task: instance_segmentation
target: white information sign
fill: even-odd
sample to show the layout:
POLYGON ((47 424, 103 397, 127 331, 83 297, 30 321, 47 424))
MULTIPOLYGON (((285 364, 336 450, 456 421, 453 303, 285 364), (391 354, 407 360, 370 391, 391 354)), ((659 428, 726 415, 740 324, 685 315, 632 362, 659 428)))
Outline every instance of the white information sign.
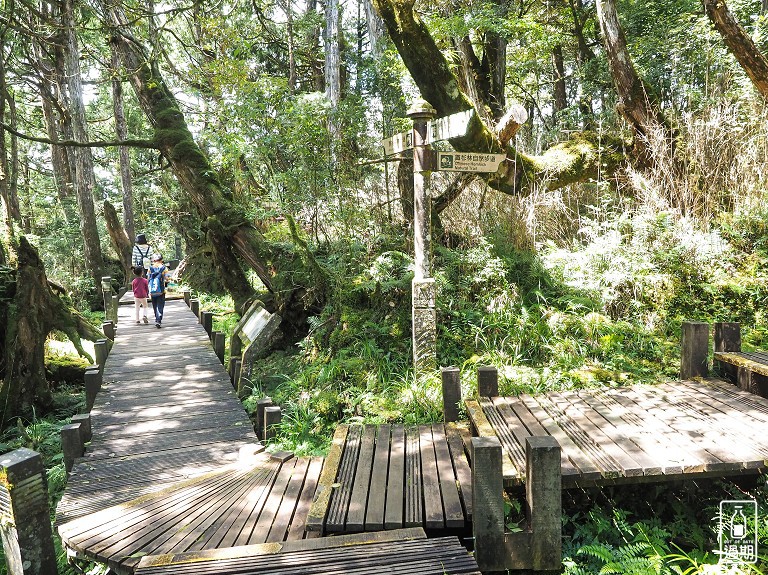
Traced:
POLYGON ((404 151, 413 147, 413 137, 412 132, 404 132, 396 134, 391 137, 382 140, 382 144, 385 150, 385 156, 393 155, 404 151))
POLYGON ((492 173, 497 171, 502 162, 506 158, 505 154, 450 152, 438 152, 437 170, 442 171, 483 172, 492 173))
POLYGON ((254 341, 256 337, 265 327, 271 315, 271 314, 262 308, 258 312, 251 314, 242 329, 242 333, 247 337, 250 342, 254 341))
POLYGON ((436 119, 428 123, 427 143, 463 136, 465 135, 470 121, 474 114, 474 109, 469 109, 464 111, 440 118, 436 119))

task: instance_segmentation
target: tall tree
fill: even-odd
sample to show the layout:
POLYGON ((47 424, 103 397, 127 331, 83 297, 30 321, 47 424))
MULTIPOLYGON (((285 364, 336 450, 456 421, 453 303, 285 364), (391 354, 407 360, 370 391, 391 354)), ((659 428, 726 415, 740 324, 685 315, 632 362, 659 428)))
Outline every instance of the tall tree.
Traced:
MULTIPOLYGON (((123 217, 125 231, 129 238, 134 238, 136 231, 134 215, 133 188, 133 181, 131 172, 130 155, 128 146, 119 146, 119 169, 122 193, 123 217)), ((125 114, 122 81, 122 72, 120 67, 119 56, 111 45, 111 64, 113 107, 117 140, 124 141, 128 139, 128 132, 125 114)))
MULTIPOLYGON (((94 196, 96 186, 92 154, 89 147, 75 147, 74 152, 76 165, 74 179, 75 189, 80 219, 80 229, 83 240, 84 265, 94 280, 94 289, 99 285, 102 274, 103 262, 95 211, 94 196)), ((89 142, 82 86, 82 78, 80 66, 80 52, 76 32, 75 11, 74 0, 62 0, 61 14, 65 45, 65 67, 67 74, 67 85, 69 94, 70 112, 74 139, 81 142, 89 142)))
POLYGON ((757 90, 764 99, 768 101, 768 60, 759 50, 752 39, 733 16, 724 0, 702 0, 707 14, 717 30, 723 38, 727 47, 736 58, 750 79, 757 90))

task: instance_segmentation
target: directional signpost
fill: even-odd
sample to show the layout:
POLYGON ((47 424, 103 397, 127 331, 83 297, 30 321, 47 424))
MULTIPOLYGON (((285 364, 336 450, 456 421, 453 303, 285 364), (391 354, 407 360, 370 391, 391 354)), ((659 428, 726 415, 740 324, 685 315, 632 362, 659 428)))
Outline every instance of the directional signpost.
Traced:
POLYGON ((412 335, 414 366, 416 373, 426 373, 436 367, 436 335, 435 280, 430 275, 429 255, 430 251, 429 223, 431 219, 429 196, 430 172, 434 170, 445 171, 493 173, 497 172, 506 155, 481 152, 433 152, 428 145, 434 142, 461 137, 466 134, 475 111, 471 109, 433 120, 435 110, 425 102, 414 103, 407 115, 414 120, 412 133, 399 133, 382 141, 386 156, 391 156, 413 148, 414 170, 414 278, 412 282, 412 335))

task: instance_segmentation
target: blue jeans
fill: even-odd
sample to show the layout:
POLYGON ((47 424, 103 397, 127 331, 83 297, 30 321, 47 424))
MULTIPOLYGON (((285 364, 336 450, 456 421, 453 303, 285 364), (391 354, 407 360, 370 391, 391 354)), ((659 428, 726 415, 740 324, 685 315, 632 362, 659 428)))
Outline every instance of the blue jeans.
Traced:
POLYGON ((160 294, 154 294, 151 296, 153 309, 155 317, 155 322, 159 325, 162 321, 166 297, 164 292, 160 294))

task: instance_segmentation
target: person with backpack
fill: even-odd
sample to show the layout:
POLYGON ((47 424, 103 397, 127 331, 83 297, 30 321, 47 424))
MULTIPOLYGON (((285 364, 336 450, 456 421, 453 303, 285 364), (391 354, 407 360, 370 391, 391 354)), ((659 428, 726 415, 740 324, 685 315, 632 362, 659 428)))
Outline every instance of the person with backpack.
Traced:
POLYGON ((151 264, 150 258, 151 248, 148 244, 145 234, 141 233, 136 236, 134 245, 132 251, 132 267, 136 267, 140 266, 143 268, 142 277, 146 277, 151 264))
POLYGON ((132 291, 134 296, 135 312, 135 318, 136 324, 140 324, 140 311, 143 307, 143 322, 148 324, 147 311, 149 292, 148 280, 143 276, 144 272, 143 266, 138 266, 134 267, 134 273, 135 277, 132 282, 132 291))
POLYGON ((156 253, 152 255, 151 262, 148 274, 149 294, 151 298, 155 317, 155 327, 160 329, 163 317, 165 301, 165 290, 170 274, 168 268, 164 265, 162 256, 156 253))

